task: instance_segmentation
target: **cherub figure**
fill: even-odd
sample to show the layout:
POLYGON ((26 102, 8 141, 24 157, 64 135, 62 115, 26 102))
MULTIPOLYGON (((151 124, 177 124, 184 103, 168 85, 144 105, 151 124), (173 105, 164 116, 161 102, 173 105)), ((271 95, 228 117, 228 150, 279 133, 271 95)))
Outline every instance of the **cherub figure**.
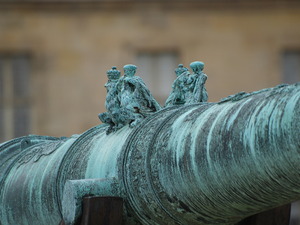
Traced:
POLYGON ((190 85, 190 97, 185 102, 189 104, 203 102, 207 102, 208 98, 208 95, 205 87, 205 83, 207 79, 207 75, 206 74, 202 72, 204 68, 204 63, 199 61, 195 61, 190 64, 190 66, 194 73, 190 75, 188 82, 190 85))
POLYGON ((137 66, 130 64, 124 66, 124 76, 119 79, 117 86, 120 101, 122 110, 125 111, 129 121, 129 124, 132 128, 144 118, 153 113, 161 109, 160 105, 158 103, 154 98, 145 84, 141 78, 135 75, 137 66))
POLYGON ((179 63, 178 68, 175 69, 175 73, 177 77, 172 86, 172 91, 166 101, 165 106, 167 107, 175 105, 181 105, 185 104, 186 100, 186 94, 188 90, 188 84, 189 72, 187 68, 182 66, 184 65, 179 63))

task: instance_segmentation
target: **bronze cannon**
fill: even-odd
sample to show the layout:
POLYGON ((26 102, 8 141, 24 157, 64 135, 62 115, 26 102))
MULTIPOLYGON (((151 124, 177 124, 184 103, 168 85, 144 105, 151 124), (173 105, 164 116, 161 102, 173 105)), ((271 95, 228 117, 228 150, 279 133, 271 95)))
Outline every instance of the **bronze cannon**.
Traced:
POLYGON ((241 93, 224 99, 217 103, 204 103, 167 107, 153 114, 132 129, 127 125, 113 133, 106 134, 107 125, 99 125, 80 135, 75 135, 69 138, 57 138, 33 135, 11 140, 0 145, 0 225, 57 225, 63 218, 66 224, 73 224, 80 213, 80 204, 83 196, 118 196, 124 198, 124 224, 135 224, 162 225, 179 224, 183 225, 234 224, 251 215, 291 202, 300 198, 300 83, 292 85, 284 85, 251 93, 241 93))

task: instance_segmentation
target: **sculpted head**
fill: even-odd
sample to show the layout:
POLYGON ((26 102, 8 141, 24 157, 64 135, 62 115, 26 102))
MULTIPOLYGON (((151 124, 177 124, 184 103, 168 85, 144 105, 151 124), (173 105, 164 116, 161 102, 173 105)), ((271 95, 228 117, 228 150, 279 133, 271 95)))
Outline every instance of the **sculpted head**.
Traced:
POLYGON ((187 68, 182 65, 184 64, 179 64, 177 68, 176 67, 175 72, 177 77, 181 75, 183 73, 189 70, 187 68))
POLYGON ((124 73, 124 76, 130 77, 133 77, 135 75, 137 67, 136 66, 132 64, 127 64, 129 65, 126 65, 123 67, 125 75, 124 73))
POLYGON ((118 69, 114 66, 113 65, 112 69, 107 71, 107 76, 109 80, 118 80, 120 78, 120 74, 121 74, 119 70, 116 70, 118 69))
POLYGON ((194 73, 196 73, 196 74, 201 72, 204 68, 204 63, 199 61, 194 61, 196 62, 192 62, 190 65, 190 66, 194 73))

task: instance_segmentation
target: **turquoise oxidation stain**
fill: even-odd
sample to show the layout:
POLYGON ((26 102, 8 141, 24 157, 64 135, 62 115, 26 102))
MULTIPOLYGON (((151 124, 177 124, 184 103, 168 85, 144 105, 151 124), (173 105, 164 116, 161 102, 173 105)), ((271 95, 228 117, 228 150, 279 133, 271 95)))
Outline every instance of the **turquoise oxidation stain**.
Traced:
POLYGON ((88 194, 90 196, 120 196, 118 189, 120 188, 118 180, 114 178, 110 178, 106 179, 91 179, 69 180, 64 184, 64 191, 62 199, 62 214, 65 224, 74 224, 78 220, 81 215, 82 207, 82 198, 88 194))
POLYGON ((57 138, 37 136, 30 136, 12 140, 0 145, 0 217, 1 225, 58 225, 63 215, 68 224, 72 224, 80 213, 81 198, 86 195, 110 195, 123 197, 125 202, 125 224, 168 225, 172 224, 193 225, 233 224, 250 215, 299 199, 300 195, 299 173, 300 169, 300 84, 281 86, 252 93, 242 93, 223 99, 218 103, 202 103, 168 107, 147 117, 132 129, 127 125, 113 133, 106 134, 108 125, 101 125, 93 128, 80 135, 73 136, 69 138, 57 138))

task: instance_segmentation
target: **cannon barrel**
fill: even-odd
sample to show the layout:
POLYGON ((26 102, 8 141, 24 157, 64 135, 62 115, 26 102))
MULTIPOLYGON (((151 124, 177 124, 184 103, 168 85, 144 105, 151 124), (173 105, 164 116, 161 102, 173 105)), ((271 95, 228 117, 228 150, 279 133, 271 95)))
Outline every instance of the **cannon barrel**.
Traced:
POLYGON ((224 99, 217 103, 206 103, 166 108, 148 117, 132 130, 128 126, 106 136, 106 125, 100 125, 91 129, 80 135, 75 135, 69 138, 56 138, 37 136, 29 136, 12 140, 0 145, 0 225, 57 225, 64 216, 67 224, 72 224, 72 218, 68 219, 72 202, 69 198, 76 192, 76 186, 84 185, 85 194, 121 196, 125 201, 125 224, 147 224, 151 225, 178 224, 199 224, 233 224, 250 215, 291 202, 300 198, 300 134, 300 83, 294 85, 280 86, 251 93, 241 93, 224 99))

